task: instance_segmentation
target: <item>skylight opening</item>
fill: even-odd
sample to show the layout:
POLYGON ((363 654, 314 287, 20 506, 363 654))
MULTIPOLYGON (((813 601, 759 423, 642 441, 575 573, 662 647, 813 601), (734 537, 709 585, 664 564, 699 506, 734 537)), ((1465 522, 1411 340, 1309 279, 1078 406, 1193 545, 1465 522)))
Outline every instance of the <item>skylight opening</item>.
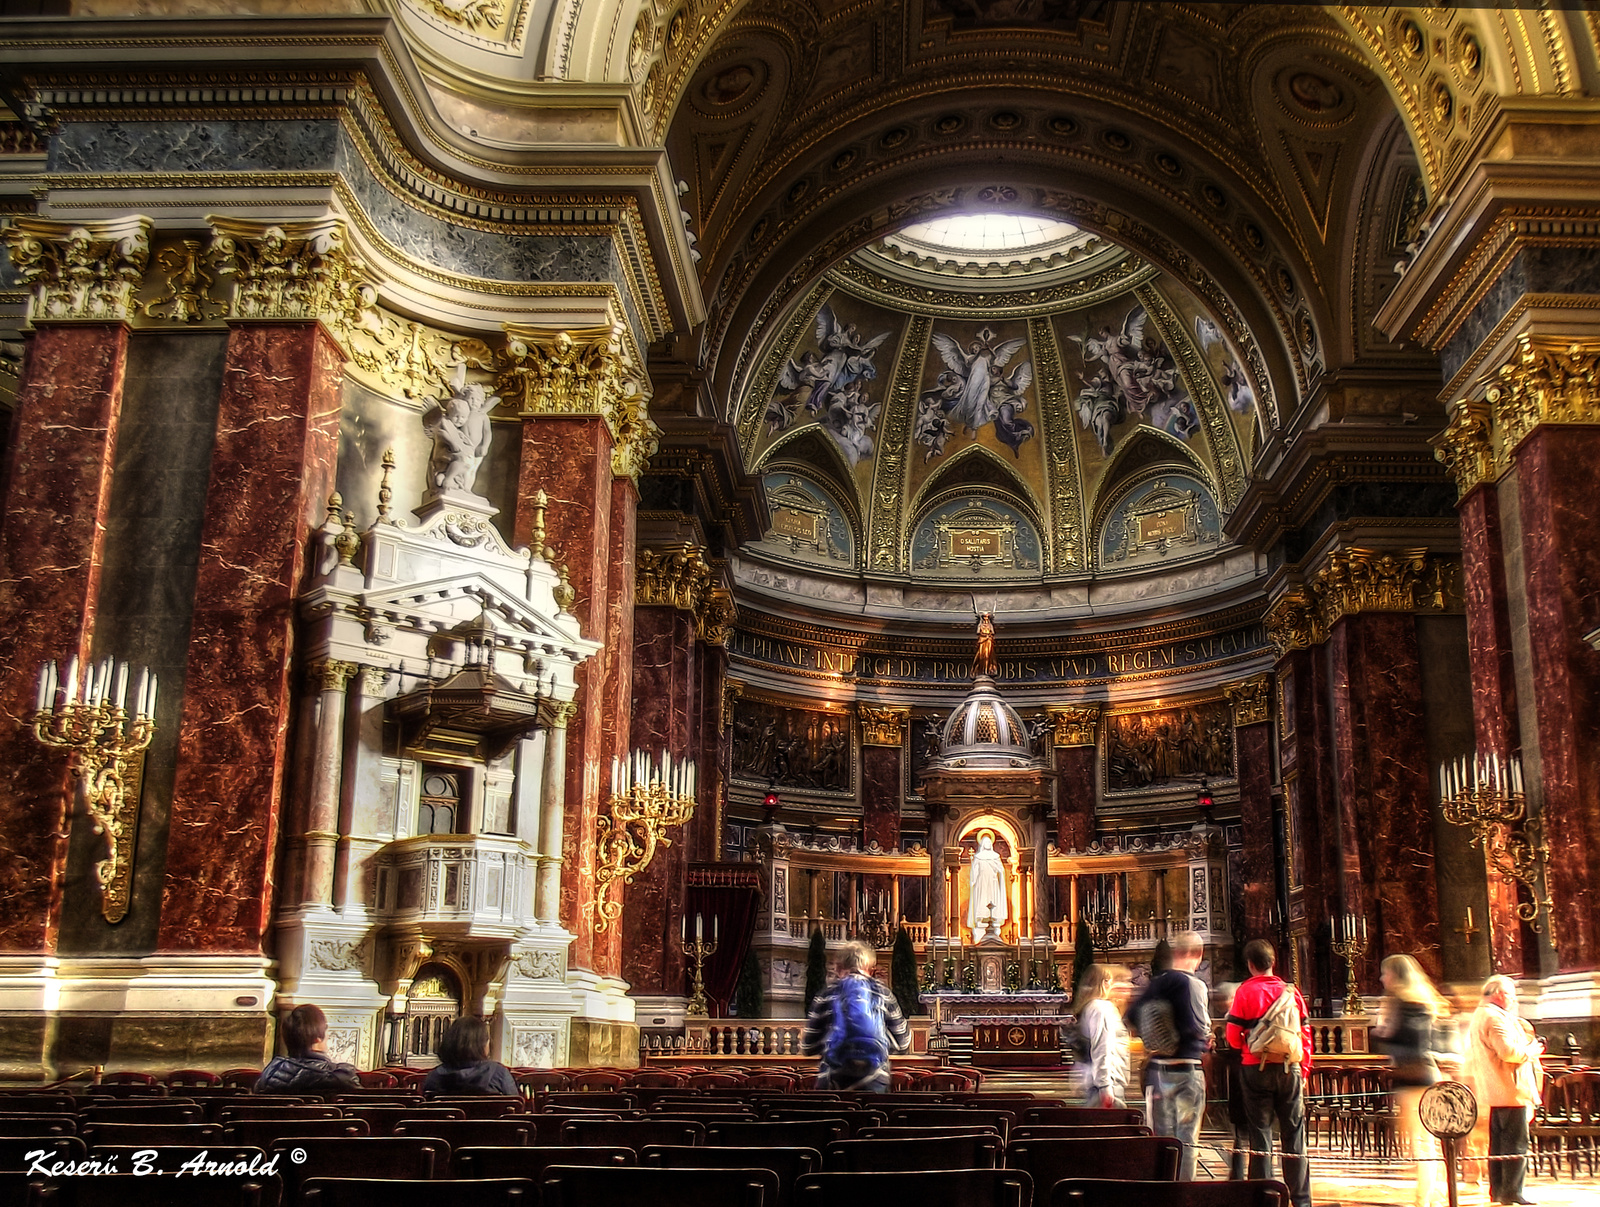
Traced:
POLYGON ((997 252, 1041 247, 1063 241, 1078 233, 1078 228, 1064 222, 1027 214, 1005 213, 977 213, 948 215, 907 226, 899 233, 906 239, 923 245, 965 252, 997 252))

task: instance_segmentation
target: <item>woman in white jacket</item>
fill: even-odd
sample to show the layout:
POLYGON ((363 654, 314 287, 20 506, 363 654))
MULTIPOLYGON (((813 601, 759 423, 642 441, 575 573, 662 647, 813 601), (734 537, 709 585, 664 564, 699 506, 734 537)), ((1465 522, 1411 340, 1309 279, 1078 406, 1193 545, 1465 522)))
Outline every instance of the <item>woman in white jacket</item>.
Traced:
POLYGON ((1086 970, 1074 999, 1078 1028, 1086 1058, 1077 1066, 1084 1088, 1084 1104, 1090 1107, 1120 1107, 1125 1105, 1125 1092, 1130 1070, 1129 1036, 1122 1019, 1122 1006, 1127 994, 1128 983, 1125 970, 1107 965, 1093 964, 1086 970))

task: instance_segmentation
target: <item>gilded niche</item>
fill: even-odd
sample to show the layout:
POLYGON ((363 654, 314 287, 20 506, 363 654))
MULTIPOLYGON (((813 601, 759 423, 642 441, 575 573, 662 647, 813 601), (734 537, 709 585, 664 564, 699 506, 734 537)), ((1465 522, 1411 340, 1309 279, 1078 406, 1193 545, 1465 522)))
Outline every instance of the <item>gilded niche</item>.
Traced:
POLYGON ((1106 781, 1108 791, 1131 791, 1161 786, 1177 780, 1203 776, 1226 777, 1234 775, 1233 740, 1233 716, 1228 702, 1219 700, 1167 709, 1110 715, 1106 721, 1106 781))
POLYGON ((735 778, 785 787, 847 793, 851 788, 851 758, 850 723, 847 715, 817 710, 789 707, 751 699, 740 699, 734 704, 732 771, 735 778))

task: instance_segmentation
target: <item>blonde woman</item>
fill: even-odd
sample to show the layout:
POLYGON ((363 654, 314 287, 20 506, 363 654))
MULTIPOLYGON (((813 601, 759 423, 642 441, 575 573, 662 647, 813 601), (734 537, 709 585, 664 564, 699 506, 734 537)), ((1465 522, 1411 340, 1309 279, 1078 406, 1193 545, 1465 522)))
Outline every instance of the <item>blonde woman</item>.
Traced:
POLYGON ((1379 1026, 1373 1032, 1373 1048, 1389 1055, 1392 1065, 1398 1128, 1402 1151, 1410 1153, 1417 1162, 1414 1200, 1416 1207, 1442 1207, 1448 1198, 1441 1174, 1442 1153, 1438 1141, 1423 1127, 1418 1110, 1424 1089, 1442 1078, 1433 1055, 1435 1024, 1449 1018, 1450 1008, 1412 956, 1391 954, 1381 962, 1380 977, 1385 994, 1379 1026))
POLYGON ((1080 982, 1074 1001, 1079 1031, 1087 1057, 1078 1067, 1084 1086, 1085 1106, 1099 1108, 1124 1106, 1130 1068, 1129 1037, 1121 1017, 1128 986, 1126 970, 1111 966, 1094 964, 1089 966, 1080 982))

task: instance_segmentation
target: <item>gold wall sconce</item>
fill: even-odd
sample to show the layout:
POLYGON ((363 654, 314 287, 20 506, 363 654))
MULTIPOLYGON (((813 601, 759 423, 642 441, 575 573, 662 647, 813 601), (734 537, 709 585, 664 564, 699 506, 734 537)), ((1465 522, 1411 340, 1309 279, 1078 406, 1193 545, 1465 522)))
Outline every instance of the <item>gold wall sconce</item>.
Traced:
POLYGON ((634 751, 628 759, 613 758, 609 815, 599 817, 596 877, 596 933, 604 932, 621 916, 622 902, 607 899, 610 886, 616 879, 628 884, 651 863, 657 847, 671 845, 666 830, 686 823, 693 815, 695 806, 696 768, 692 760, 675 763, 665 750, 654 764, 642 751, 634 751))

